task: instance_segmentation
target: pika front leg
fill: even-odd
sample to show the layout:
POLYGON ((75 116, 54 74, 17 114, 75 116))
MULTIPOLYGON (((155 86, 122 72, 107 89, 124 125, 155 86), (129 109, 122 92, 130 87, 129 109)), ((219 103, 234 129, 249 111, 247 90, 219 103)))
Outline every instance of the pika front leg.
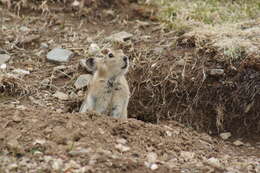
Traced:
POLYGON ((122 116, 122 112, 123 114, 122 109, 123 111, 122 107, 123 106, 118 105, 114 105, 112 108, 111 112, 111 116, 115 118, 121 118, 122 116))
POLYGON ((82 104, 79 111, 80 113, 84 113, 88 111, 93 111, 97 100, 96 97, 92 96, 87 96, 87 97, 82 104))

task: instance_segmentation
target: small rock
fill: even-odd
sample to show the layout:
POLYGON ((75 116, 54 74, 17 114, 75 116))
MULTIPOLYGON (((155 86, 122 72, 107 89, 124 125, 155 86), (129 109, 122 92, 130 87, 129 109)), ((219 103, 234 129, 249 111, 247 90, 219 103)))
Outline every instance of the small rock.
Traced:
POLYGON ((46 78, 47 79, 44 79, 39 83, 43 86, 48 86, 50 82, 50 79, 46 78))
POLYGON ((30 72, 26 70, 20 69, 15 69, 11 72, 18 74, 19 75, 26 75, 30 74, 30 72))
POLYGON ((33 143, 33 145, 37 145, 38 144, 43 145, 47 142, 46 141, 45 139, 36 139, 33 143))
POLYGON ((100 50, 99 46, 97 44, 93 43, 92 43, 89 48, 88 51, 89 54, 93 55, 97 54, 100 50))
POLYGON ((132 37, 133 35, 133 34, 125 32, 125 31, 120 32, 115 34, 113 34, 105 39, 112 41, 117 41, 122 42, 126 41, 132 37))
POLYGON ((47 58, 48 60, 58 62, 68 62, 71 57, 73 56, 73 52, 72 52, 69 50, 68 50, 61 48, 56 48, 52 49, 49 53, 48 51, 47 58))
POLYGON ((232 143, 237 146, 241 146, 245 144, 239 140, 237 140, 232 143))
POLYGON ((154 53, 157 55, 160 55, 163 51, 164 49, 161 47, 157 47, 154 49, 154 53))
POLYGON ((6 64, 0 64, 0 69, 4 70, 8 67, 7 66, 6 64))
POLYGON ((171 137, 172 136, 172 132, 171 132, 167 130, 166 133, 167 136, 171 137))
POLYGON ((176 64, 176 65, 180 66, 184 66, 186 62, 185 61, 184 59, 181 59, 177 61, 176 64))
POLYGON ((41 43, 40 46, 41 49, 47 49, 49 47, 47 43, 41 43))
POLYGON ((83 88, 88 85, 92 77, 92 75, 88 74, 82 74, 84 75, 80 75, 75 82, 74 85, 76 88, 76 89, 80 89, 83 88))
POLYGON ((229 132, 225 132, 227 133, 221 133, 220 136, 223 140, 227 140, 230 136, 231 138, 231 133, 229 132))
POLYGON ((43 154, 43 153, 39 151, 35 151, 34 153, 33 151, 33 155, 38 156, 42 156, 43 154))
POLYGON ((9 171, 13 171, 18 168, 18 165, 15 163, 13 163, 9 165, 8 168, 9 171))
POLYGON ((63 93, 64 92, 57 91, 53 96, 61 100, 68 100, 68 98, 69 98, 67 94, 63 93))
POLYGON ((184 160, 188 161, 193 159, 195 155, 196 154, 192 152, 182 151, 181 150, 180 155, 184 160))
POLYGON ((116 147, 115 148, 122 152, 125 152, 130 150, 130 147, 122 145, 123 144, 118 144, 114 146, 116 147))
POLYGON ((21 118, 19 115, 20 114, 15 113, 15 114, 12 118, 14 122, 21 122, 22 119, 21 118))
POLYGON ((74 0, 72 4, 70 4, 74 7, 78 7, 80 4, 80 2, 76 0, 74 0))
POLYGON ((46 154, 43 159, 44 159, 45 162, 49 162, 50 161, 54 159, 50 156, 46 156, 46 154))
POLYGON ((222 69, 211 69, 209 73, 210 75, 215 76, 219 76, 224 74, 224 70, 222 69))
POLYGON ((158 169, 158 165, 155 163, 145 162, 145 166, 151 169, 151 170, 155 170, 158 169))
POLYGON ((10 55, 6 54, 0 54, 0 65, 5 63, 9 61, 10 57, 10 55))
POLYGON ((158 157, 156 153, 155 152, 151 152, 147 154, 147 160, 149 163, 153 163, 157 161, 157 157, 158 157))
POLYGON ((14 152, 21 152, 22 150, 22 148, 18 141, 16 139, 12 139, 7 142, 7 148, 8 146, 9 150, 12 150, 14 152))
POLYGON ((31 30, 29 28, 25 26, 21 26, 20 28, 20 32, 21 31, 25 32, 31 30))
MULTIPOLYGON (((68 164, 67 162, 65 165, 65 170, 72 169, 75 168, 73 169, 77 169, 81 167, 80 165, 73 160, 70 160, 68 164)), ((67 171, 65 171, 65 172, 66 172, 67 171)))
POLYGON ((78 148, 78 149, 70 151, 68 154, 72 156, 76 156, 85 155, 89 154, 92 150, 90 148, 88 149, 82 148, 78 148))
POLYGON ((211 158, 207 160, 207 163, 210 165, 214 167, 220 168, 221 167, 221 163, 220 163, 219 159, 212 157, 211 158))
POLYGON ((127 142, 127 140, 123 138, 120 138, 116 140, 117 143, 122 144, 126 144, 127 142))
POLYGON ((57 114, 58 113, 62 113, 64 111, 61 109, 56 109, 57 114))
POLYGON ((57 159, 53 159, 52 168, 57 171, 62 169, 63 167, 63 160, 59 158, 57 159))
POLYGON ((22 105, 18 105, 16 108, 20 110, 26 110, 28 108, 26 106, 22 105))

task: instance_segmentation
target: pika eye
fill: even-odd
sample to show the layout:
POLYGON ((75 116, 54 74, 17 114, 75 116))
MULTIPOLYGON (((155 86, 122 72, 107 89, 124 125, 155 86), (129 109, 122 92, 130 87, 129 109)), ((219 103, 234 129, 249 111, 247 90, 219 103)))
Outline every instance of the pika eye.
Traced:
POLYGON ((113 58, 115 56, 111 53, 108 54, 109 58, 113 58))

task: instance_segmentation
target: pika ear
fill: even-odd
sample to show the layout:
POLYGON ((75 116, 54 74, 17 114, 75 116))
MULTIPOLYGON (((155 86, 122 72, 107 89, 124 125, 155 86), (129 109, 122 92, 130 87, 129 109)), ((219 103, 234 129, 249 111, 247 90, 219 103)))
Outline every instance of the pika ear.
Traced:
POLYGON ((96 69, 96 62, 95 58, 90 58, 86 59, 86 67, 88 71, 94 73, 96 69))

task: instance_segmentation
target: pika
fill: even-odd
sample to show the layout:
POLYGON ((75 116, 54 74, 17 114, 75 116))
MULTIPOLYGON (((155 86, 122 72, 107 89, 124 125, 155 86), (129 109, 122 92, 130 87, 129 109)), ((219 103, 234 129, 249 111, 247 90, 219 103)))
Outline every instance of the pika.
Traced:
POLYGON ((129 64, 129 58, 124 54, 122 50, 116 50, 104 49, 102 52, 105 56, 101 58, 88 58, 86 61, 86 65, 88 69, 93 73, 93 77, 89 85, 87 96, 83 102, 80 108, 79 112, 83 113, 89 111, 94 111, 98 113, 105 114, 117 118, 122 118, 127 119, 127 110, 130 94, 128 83, 124 75, 128 72, 129 64))

